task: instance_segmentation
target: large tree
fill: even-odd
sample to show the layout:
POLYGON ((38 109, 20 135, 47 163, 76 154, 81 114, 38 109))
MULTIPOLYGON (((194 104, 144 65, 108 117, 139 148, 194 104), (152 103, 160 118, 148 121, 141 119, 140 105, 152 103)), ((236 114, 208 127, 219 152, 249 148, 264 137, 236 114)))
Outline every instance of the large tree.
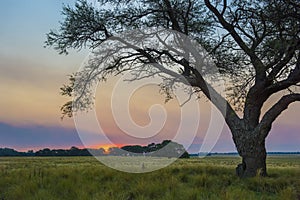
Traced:
MULTIPOLYGON (((74 95, 74 88, 81 88, 81 91, 88 90, 90 82, 98 75, 105 78, 112 74, 128 70, 142 70, 137 67, 129 67, 140 63, 159 63, 160 67, 152 67, 175 77, 174 73, 185 76, 194 91, 201 91, 221 112, 232 133, 233 139, 239 154, 242 158, 242 163, 237 168, 237 174, 242 177, 256 176, 258 173, 263 176, 267 175, 265 140, 268 135, 275 120, 292 103, 300 100, 300 94, 296 92, 300 81, 300 5, 298 0, 268 0, 259 1, 233 0, 228 2, 224 0, 134 0, 98 0, 98 6, 90 4, 84 0, 79 0, 74 7, 64 6, 63 11, 64 19, 58 31, 53 30, 48 33, 46 44, 53 47, 61 53, 67 53, 69 48, 80 49, 84 47, 94 49, 111 38, 119 35, 124 31, 157 27, 175 31, 194 38, 208 51, 213 58, 218 69, 230 84, 227 90, 227 96, 218 95, 212 86, 198 70, 196 64, 183 55, 176 55, 176 51, 155 49, 145 46, 137 47, 127 41, 118 40, 132 49, 125 54, 121 53, 112 59, 107 67, 95 71, 95 66, 85 68, 85 72, 77 73, 72 76, 70 85, 62 87, 62 94, 70 96, 74 95), (277 93, 282 96, 267 111, 262 113, 262 108, 272 95, 277 93), (166 66, 161 63, 162 58, 170 63, 166 66), (169 70, 172 63, 176 66, 176 70, 169 70)), ((72 102, 68 102, 62 108, 63 114, 72 115, 72 102)), ((80 102, 81 109, 86 109, 90 101, 79 97, 75 101, 80 102)))

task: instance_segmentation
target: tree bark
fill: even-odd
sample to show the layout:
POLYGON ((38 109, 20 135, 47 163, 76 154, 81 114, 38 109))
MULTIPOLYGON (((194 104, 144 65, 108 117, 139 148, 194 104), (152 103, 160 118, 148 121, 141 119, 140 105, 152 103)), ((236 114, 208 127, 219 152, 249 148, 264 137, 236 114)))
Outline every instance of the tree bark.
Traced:
POLYGON ((240 177, 242 178, 258 176, 267 176, 266 159, 267 154, 266 153, 265 143, 265 139, 261 139, 257 133, 253 132, 243 132, 243 134, 239 134, 239 136, 235 138, 234 139, 239 155, 242 157, 242 163, 237 166, 236 169, 236 174, 240 177))

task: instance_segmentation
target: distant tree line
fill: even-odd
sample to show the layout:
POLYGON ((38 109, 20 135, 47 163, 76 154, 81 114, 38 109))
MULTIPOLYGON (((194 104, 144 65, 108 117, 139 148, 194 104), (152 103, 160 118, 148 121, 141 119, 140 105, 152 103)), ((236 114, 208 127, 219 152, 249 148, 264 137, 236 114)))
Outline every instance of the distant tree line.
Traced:
POLYGON ((146 146, 135 145, 131 146, 124 146, 120 148, 128 152, 127 154, 130 155, 141 155, 145 156, 164 157, 174 157, 185 158, 189 158, 189 154, 188 153, 183 146, 183 145, 177 143, 170 140, 165 140, 161 143, 157 143, 159 144, 152 143, 146 146))
MULTIPOLYGON (((207 156, 237 156, 239 155, 238 152, 227 152, 223 153, 213 152, 209 153, 207 152, 202 152, 198 153, 194 153, 190 154, 189 153, 190 157, 207 156)), ((300 155, 300 152, 267 152, 268 155, 300 155)))
POLYGON ((116 147, 110 147, 106 152, 103 148, 95 149, 80 149, 76 147, 72 147, 69 149, 53 149, 45 148, 41 150, 36 151, 30 150, 27 152, 19 152, 13 149, 9 148, 0 148, 0 156, 92 156, 90 155, 99 156, 147 156, 168 157, 172 157, 189 158, 189 155, 183 146, 183 145, 177 143, 170 140, 164 140, 163 142, 158 144, 152 143, 146 146, 134 145, 130 145, 124 146, 120 148, 116 147))
MULTIPOLYGON (((36 152, 35 151, 35 156, 91 156, 91 154, 89 151, 89 149, 80 149, 76 147, 71 147, 71 148, 67 150, 63 149, 55 149, 51 150, 48 148, 42 149, 44 150, 40 150, 36 152)), ((101 149, 95 149, 92 151, 97 151, 100 155, 104 155, 105 151, 103 148, 99 148, 101 149)))
MULTIPOLYGON (((76 147, 72 147, 69 149, 53 149, 45 148, 41 150, 39 150, 35 152, 32 150, 27 151, 29 152, 19 152, 13 149, 7 148, 0 148, 0 156, 91 156, 91 155, 88 149, 80 149, 76 147)), ((98 149, 96 150, 93 151, 98 151, 104 154, 104 149, 98 149)))
POLYGON ((13 149, 7 148, 0 148, 0 156, 25 156, 28 154, 24 152, 19 152, 13 149))

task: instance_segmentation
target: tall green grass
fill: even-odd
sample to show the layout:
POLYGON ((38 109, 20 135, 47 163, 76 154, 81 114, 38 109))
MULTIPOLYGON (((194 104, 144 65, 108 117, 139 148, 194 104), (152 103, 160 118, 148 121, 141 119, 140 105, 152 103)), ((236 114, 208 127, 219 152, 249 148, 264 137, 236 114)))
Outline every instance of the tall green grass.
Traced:
POLYGON ((247 179, 240 179, 235 176, 235 165, 241 161, 238 157, 209 157, 202 159, 196 158, 179 160, 166 168, 153 172, 142 174, 131 174, 117 171, 109 168, 101 164, 94 157, 62 157, 0 158, 0 199, 3 200, 43 199, 48 200, 55 199, 72 199, 123 200, 146 200, 151 199, 174 200, 217 199, 300 199, 300 158, 296 156, 291 157, 285 156, 283 157, 269 157, 268 161, 269 177, 263 178, 258 177, 247 179))

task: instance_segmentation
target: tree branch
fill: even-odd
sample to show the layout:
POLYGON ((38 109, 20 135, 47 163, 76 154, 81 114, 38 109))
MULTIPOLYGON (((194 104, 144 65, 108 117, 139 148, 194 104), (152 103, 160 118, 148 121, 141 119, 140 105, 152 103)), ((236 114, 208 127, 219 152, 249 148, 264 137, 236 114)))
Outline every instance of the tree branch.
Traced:
POLYGON ((256 71, 256 82, 261 82, 265 80, 266 76, 265 71, 266 73, 266 69, 263 63, 262 62, 251 48, 250 49, 239 35, 234 28, 234 26, 226 21, 223 15, 211 4, 209 0, 205 0, 205 3, 209 10, 218 18, 219 22, 223 27, 225 29, 230 33, 233 38, 242 50, 249 56, 256 71))
POLYGON ((174 14, 173 9, 170 1, 168 0, 163 0, 166 6, 168 11, 167 12, 169 16, 172 23, 172 29, 182 33, 183 32, 180 27, 178 21, 175 16, 175 12, 174 14))
POLYGON ((295 67, 290 73, 286 79, 273 84, 266 88, 263 92, 263 93, 268 95, 268 96, 272 95, 272 94, 288 88, 291 86, 295 85, 300 82, 300 51, 298 54, 297 62, 295 67))
MULTIPOLYGON (((216 106, 223 116, 227 124, 228 124, 230 128, 235 127, 241 122, 241 120, 236 113, 229 103, 227 102, 225 98, 220 95, 210 84, 205 81, 203 77, 196 69, 192 69, 193 75, 194 73, 196 77, 194 81, 189 81, 192 86, 195 86, 201 89, 201 90, 210 101, 216 106)), ((237 132, 233 131, 232 130, 232 134, 237 134, 237 132)))
MULTIPOLYGON (((270 130, 272 125, 272 124, 275 120, 283 111, 287 109, 290 104, 296 101, 300 101, 300 94, 290 94, 284 96, 266 112, 261 121, 258 127, 260 131, 265 129, 270 130)), ((269 131, 262 131, 260 132, 265 133, 260 137, 264 138, 268 136, 269 131)))
MULTIPOLYGON (((178 60, 174 58, 175 57, 169 53, 171 52, 165 51, 160 51, 155 49, 149 48, 142 49, 137 46, 133 44, 129 43, 121 38, 117 37, 111 38, 120 42, 124 44, 128 47, 136 51, 141 55, 145 57, 149 62, 149 64, 152 64, 154 68, 158 69, 162 73, 164 73, 170 76, 175 78, 176 80, 186 84, 182 79, 177 77, 179 77, 178 73, 168 69, 160 64, 159 64, 157 58, 150 54, 153 52, 159 55, 165 55, 174 62, 182 66, 187 67, 192 71, 193 76, 185 76, 186 79, 191 86, 200 88, 205 95, 218 109, 224 117, 226 121, 230 127, 236 127, 237 123, 240 123, 240 119, 231 106, 226 100, 226 99, 219 94, 203 77, 197 69, 191 67, 188 62, 182 62, 182 60, 178 60)), ((195 50, 189 45, 194 56, 197 61, 197 52, 192 51, 195 50)), ((196 64, 201 65, 200 61, 196 64)))
POLYGON ((223 0, 223 8, 221 12, 221 15, 224 15, 225 12, 227 7, 227 0, 223 0))
MULTIPOLYGON (((269 68, 273 67, 272 71, 270 73, 267 78, 268 78, 269 81, 273 81, 278 73, 279 73, 284 66, 288 64, 295 54, 295 52, 300 45, 300 40, 299 40, 291 46, 287 48, 287 50, 276 58, 274 60, 274 62, 273 62, 268 65, 267 64, 267 68, 269 68), (283 57, 284 53, 286 55, 283 57), (275 64, 276 62, 277 60, 277 64, 275 64)), ((299 61, 299 58, 298 59, 299 61)))

